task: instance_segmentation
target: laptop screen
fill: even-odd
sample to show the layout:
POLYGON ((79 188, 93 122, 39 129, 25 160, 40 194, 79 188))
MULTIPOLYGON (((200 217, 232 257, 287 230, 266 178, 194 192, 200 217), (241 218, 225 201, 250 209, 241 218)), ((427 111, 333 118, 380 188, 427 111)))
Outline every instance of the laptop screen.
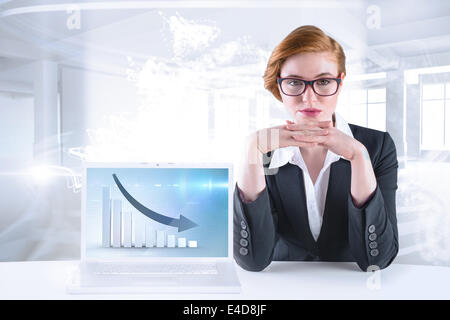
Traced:
POLYGON ((85 253, 87 258, 106 259, 137 257, 228 257, 229 168, 163 168, 149 167, 114 168, 96 167, 86 169, 85 209, 85 253))

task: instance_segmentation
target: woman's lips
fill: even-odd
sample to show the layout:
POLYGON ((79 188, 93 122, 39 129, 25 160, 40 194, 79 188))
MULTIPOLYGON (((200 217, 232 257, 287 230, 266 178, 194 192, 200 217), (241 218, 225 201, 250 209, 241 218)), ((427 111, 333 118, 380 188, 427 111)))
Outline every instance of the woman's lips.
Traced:
POLYGON ((323 111, 316 109, 306 109, 302 110, 299 110, 301 113, 307 116, 312 117, 316 117, 323 111))

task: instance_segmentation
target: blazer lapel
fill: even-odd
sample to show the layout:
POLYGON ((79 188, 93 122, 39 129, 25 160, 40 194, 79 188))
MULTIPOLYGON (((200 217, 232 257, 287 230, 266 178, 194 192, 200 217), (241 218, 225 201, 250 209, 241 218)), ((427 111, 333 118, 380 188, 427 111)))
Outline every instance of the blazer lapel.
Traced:
POLYGON ((351 162, 342 158, 341 159, 331 164, 329 181, 326 198, 321 230, 317 242, 320 247, 324 246, 328 248, 338 246, 343 243, 346 243, 348 236, 348 207, 347 200, 348 192, 350 192, 351 180, 351 162))
POLYGON ((320 247, 332 248, 346 242, 348 237, 347 198, 347 194, 350 190, 351 176, 351 168, 349 160, 341 159, 331 164, 330 170, 330 174, 323 217, 321 230, 317 242, 315 241, 310 229, 307 209, 305 188, 302 169, 295 165, 289 163, 281 167, 275 177, 285 214, 291 225, 299 242, 298 244, 307 248, 311 252, 315 254, 319 254, 320 247))
POLYGON ((314 239, 310 230, 307 209, 305 189, 302 169, 295 165, 289 163, 279 168, 275 178, 280 195, 285 214, 290 223, 292 228, 296 234, 296 238, 300 240, 299 245, 305 246, 313 253, 317 254, 318 250, 317 244, 314 239))

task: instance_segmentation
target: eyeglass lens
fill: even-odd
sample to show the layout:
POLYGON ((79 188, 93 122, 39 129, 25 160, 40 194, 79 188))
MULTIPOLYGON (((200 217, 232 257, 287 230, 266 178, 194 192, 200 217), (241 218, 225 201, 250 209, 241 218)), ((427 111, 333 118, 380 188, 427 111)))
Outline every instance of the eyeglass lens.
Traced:
MULTIPOLYGON (((319 79, 314 82, 313 89, 317 95, 332 95, 336 93, 338 86, 338 82, 334 79, 319 79)), ((302 94, 305 90, 305 84, 302 80, 296 79, 283 79, 281 83, 281 88, 283 92, 287 95, 298 95, 302 94)))

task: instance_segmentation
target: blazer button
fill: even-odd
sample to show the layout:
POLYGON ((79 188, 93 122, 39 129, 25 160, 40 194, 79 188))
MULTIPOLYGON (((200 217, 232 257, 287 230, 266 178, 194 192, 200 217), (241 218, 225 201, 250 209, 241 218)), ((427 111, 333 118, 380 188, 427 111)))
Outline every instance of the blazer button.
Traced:
POLYGON ((241 230, 240 235, 241 233, 242 238, 247 238, 248 236, 248 232, 244 230, 241 230))
POLYGON ((377 234, 375 233, 371 233, 369 236, 369 240, 372 241, 376 240, 377 238, 377 234))
POLYGON ((246 248, 241 247, 239 251, 240 254, 243 255, 247 255, 248 253, 248 249, 246 248))
POLYGON ((375 242, 370 242, 369 245, 370 248, 373 249, 377 248, 377 242, 373 241, 375 242))
POLYGON ((380 253, 379 252, 377 249, 374 249, 370 251, 370 255, 375 257, 376 256, 380 253))
POLYGON ((374 225, 370 225, 368 230, 370 234, 371 233, 374 233, 376 228, 375 227, 374 225))
POLYGON ((245 230, 247 227, 244 221, 242 219, 241 224, 241 228, 245 230))
POLYGON ((248 241, 245 239, 240 239, 240 244, 243 248, 244 247, 248 246, 248 241))

